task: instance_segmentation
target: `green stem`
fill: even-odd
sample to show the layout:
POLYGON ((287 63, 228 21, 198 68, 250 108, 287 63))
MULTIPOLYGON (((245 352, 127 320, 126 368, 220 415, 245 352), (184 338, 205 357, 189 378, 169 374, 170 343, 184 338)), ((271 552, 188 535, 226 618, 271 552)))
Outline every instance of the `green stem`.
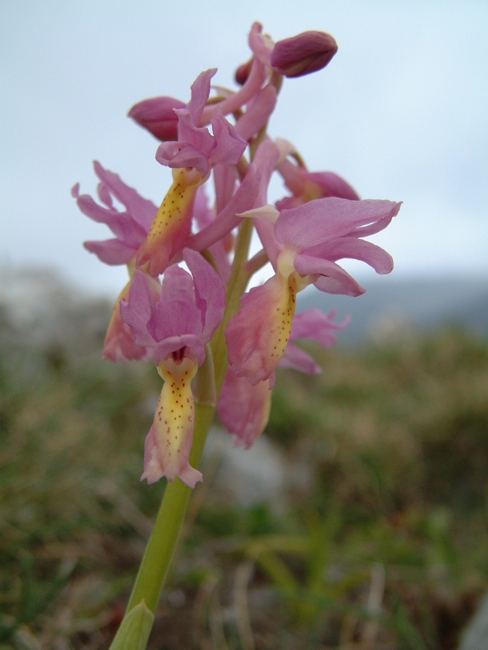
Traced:
MULTIPOLYGON (((192 490, 177 477, 173 482, 167 484, 156 520, 144 554, 129 602, 127 612, 143 601, 153 613, 156 609, 162 588, 164 584, 178 539, 192 490)), ((195 417, 194 440, 190 455, 190 464, 194 467, 198 467, 200 461, 208 430, 212 422, 215 408, 209 405, 202 405, 195 403, 195 417)))
POLYGON ((223 319, 219 327, 215 333, 211 343, 215 368, 215 383, 217 395, 219 394, 224 380, 228 364, 227 355, 227 347, 225 339, 225 331, 231 317, 238 311, 240 304, 240 297, 247 285, 251 274, 244 271, 244 265, 247 260, 253 229, 252 219, 244 218, 239 227, 231 273, 226 290, 226 307, 223 319))

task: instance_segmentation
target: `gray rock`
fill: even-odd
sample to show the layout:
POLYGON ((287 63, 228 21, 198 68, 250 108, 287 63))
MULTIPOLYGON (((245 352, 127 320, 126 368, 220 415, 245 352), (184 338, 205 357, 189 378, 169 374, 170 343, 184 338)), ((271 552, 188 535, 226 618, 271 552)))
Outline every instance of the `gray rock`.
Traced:
POLYGON ((266 503, 272 510, 281 511, 285 505, 288 479, 287 464, 282 452, 263 435, 258 438, 250 449, 238 448, 233 446, 232 437, 222 429, 214 427, 210 432, 205 448, 203 473, 205 480, 210 480, 212 484, 212 491, 219 494, 226 499, 247 507, 257 504, 266 503))
POLYGON ((459 650, 488 650, 488 594, 486 594, 481 601, 475 615, 467 627, 462 635, 459 650))
POLYGON ((104 298, 91 295, 63 280, 57 272, 49 269, 0 269, 0 336, 2 344, 11 347, 46 349, 52 346, 61 346, 67 349, 72 356, 84 356, 88 353, 101 353, 101 346, 106 328, 110 318, 111 308, 109 301, 104 298))

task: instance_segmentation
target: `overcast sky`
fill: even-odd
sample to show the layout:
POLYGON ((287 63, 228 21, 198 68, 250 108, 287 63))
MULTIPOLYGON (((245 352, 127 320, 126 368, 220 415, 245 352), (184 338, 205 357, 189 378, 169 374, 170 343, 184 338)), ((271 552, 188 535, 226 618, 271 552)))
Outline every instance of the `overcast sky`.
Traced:
MULTIPOLYGON (((187 101, 191 84, 201 69, 219 67, 214 83, 231 87, 235 66, 248 59, 247 32, 257 18, 276 41, 310 28, 331 32, 339 43, 339 52, 326 70, 297 80, 287 80, 270 125, 270 135, 288 138, 297 146, 311 170, 334 170, 348 180, 363 197, 405 201, 399 215, 388 229, 373 239, 394 255, 396 276, 479 273, 488 276, 488 223, 486 203, 488 172, 488 2, 414 1, 291 0, 232 3, 221 0, 196 1, 110 0, 0 0, 0 77, 2 92, 0 106, 0 219, 0 267, 47 264, 87 287, 114 294, 125 279, 125 269, 105 266, 81 247, 82 240, 108 238, 107 227, 92 222, 78 211, 68 190, 79 180, 82 192, 93 193, 96 184, 90 161, 97 159, 158 204, 168 187, 169 173, 154 160, 157 142, 125 116, 132 104, 146 97, 167 94, 187 101)), ((273 188, 277 199, 280 186, 273 188)))

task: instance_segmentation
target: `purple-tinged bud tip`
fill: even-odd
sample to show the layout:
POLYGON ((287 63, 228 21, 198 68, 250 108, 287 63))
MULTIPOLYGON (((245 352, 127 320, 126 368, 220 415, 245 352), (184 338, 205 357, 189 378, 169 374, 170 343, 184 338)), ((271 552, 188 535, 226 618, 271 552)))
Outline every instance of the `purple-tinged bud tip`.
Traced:
POLYGON ((131 109, 127 115, 157 138, 162 141, 177 140, 177 125, 178 119, 173 109, 183 108, 187 105, 176 99, 165 96, 146 99, 136 104, 131 109))
POLYGON ((287 77, 296 77, 306 75, 324 68, 330 61, 337 51, 338 47, 334 38, 328 33, 316 31, 307 31, 293 37, 279 41, 275 45, 271 54, 271 66, 277 72, 287 77))

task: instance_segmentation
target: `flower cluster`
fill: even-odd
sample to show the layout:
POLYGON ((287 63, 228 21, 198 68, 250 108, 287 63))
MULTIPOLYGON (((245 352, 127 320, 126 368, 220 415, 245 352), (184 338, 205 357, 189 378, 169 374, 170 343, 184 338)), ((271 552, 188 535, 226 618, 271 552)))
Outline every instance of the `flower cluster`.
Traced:
POLYGON ((224 425, 233 436, 235 444, 248 448, 267 425, 276 367, 285 365, 307 373, 321 372, 314 359, 294 343, 307 337, 327 348, 335 341, 335 332, 347 323, 334 321, 335 311, 325 314, 315 309, 296 314, 296 293, 313 284, 319 291, 357 296, 365 290, 337 262, 348 257, 366 262, 382 275, 394 268, 390 255, 364 238, 384 229, 399 211, 400 203, 383 200, 362 200, 347 181, 331 171, 309 171, 294 146, 280 138, 273 140, 266 132, 283 80, 314 72, 328 65, 338 48, 329 33, 311 31, 274 43, 256 22, 249 31, 250 60, 236 68, 237 91, 221 88, 211 97, 214 69, 205 70, 193 81, 189 103, 165 96, 145 100, 133 106, 128 115, 160 141, 155 160, 172 169, 173 181, 159 208, 96 162, 99 203, 75 186, 72 192, 81 211, 96 221, 105 223, 113 233, 113 239, 85 242, 85 247, 107 265, 127 264, 129 279, 116 301, 102 353, 111 360, 152 359, 164 382, 152 425, 146 439, 143 477, 150 483, 164 476, 171 482, 177 476, 192 488, 203 476, 190 462, 195 416, 195 399, 215 406, 224 425), (267 195, 270 181, 275 172, 281 176, 289 193, 270 206, 267 195), (246 290, 251 276, 270 261, 272 276, 262 285, 246 290), (263 249, 249 259, 249 239, 255 229, 263 249), (213 182, 214 206, 209 206, 205 188, 213 182), (125 209, 117 210, 114 199, 125 209))

